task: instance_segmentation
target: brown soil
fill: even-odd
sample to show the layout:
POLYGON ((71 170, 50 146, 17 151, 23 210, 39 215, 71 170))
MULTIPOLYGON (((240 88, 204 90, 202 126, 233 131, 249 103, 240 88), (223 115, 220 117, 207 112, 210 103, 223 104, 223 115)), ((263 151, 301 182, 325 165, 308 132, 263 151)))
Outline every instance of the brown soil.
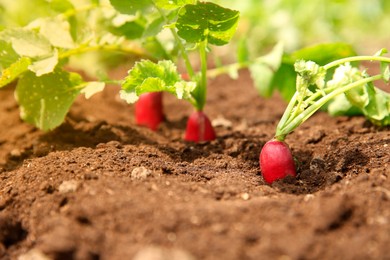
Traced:
POLYGON ((261 147, 273 136, 275 127, 285 107, 285 103, 277 96, 267 100, 258 97, 245 70, 237 81, 222 76, 210 82, 208 104, 205 111, 213 120, 218 119, 217 140, 204 144, 187 143, 182 140, 186 119, 192 110, 187 104, 168 95, 164 96, 167 120, 156 133, 134 125, 133 108, 119 99, 116 87, 109 87, 103 92, 86 101, 81 96, 73 106, 65 123, 52 132, 44 133, 21 121, 11 86, 0 90, 0 259, 9 259, 157 259, 390 259, 390 127, 377 128, 361 117, 344 117, 332 118, 324 113, 318 113, 286 139, 300 163, 299 178, 276 182, 271 186, 265 184, 259 171, 258 157, 261 147))

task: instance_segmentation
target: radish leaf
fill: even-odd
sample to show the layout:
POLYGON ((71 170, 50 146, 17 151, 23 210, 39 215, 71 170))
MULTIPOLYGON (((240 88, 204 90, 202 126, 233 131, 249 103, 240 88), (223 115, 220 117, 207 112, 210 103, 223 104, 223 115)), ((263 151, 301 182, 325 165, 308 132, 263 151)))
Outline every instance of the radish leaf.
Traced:
POLYGON ((130 103, 136 102, 141 94, 149 92, 156 92, 165 91, 173 94, 180 99, 192 100, 191 92, 195 89, 196 85, 195 82, 191 82, 183 81, 177 71, 177 69, 173 62, 168 60, 159 61, 158 63, 154 63, 148 60, 144 60, 140 62, 137 62, 133 68, 129 71, 129 75, 125 78, 120 95, 123 99, 130 103))
POLYGON ((59 70, 55 70, 54 72, 38 77, 32 72, 26 72, 19 79, 16 89, 16 97, 20 107, 21 118, 26 121, 44 130, 49 130, 53 129, 59 125, 64 121, 65 116, 74 100, 80 92, 80 86, 83 83, 81 77, 77 74, 59 70))
POLYGON ((187 4, 195 4, 196 0, 169 0, 171 1, 163 0, 155 0, 154 2, 158 7, 163 9, 172 10, 183 6, 187 4))
POLYGON ((52 72, 56 66, 58 62, 58 53, 57 49, 55 49, 52 56, 33 62, 32 64, 28 66, 28 69, 36 73, 36 76, 40 77, 39 76, 52 72))
POLYGON ((133 15, 134 14, 138 11, 144 10, 151 6, 152 2, 152 0, 110 0, 111 5, 118 11, 120 12, 120 13, 133 15))
POLYGON ((377 125, 390 125, 390 94, 381 90, 382 89, 376 88, 371 82, 365 86, 366 94, 368 97, 368 104, 365 106, 360 108, 365 116, 373 123, 377 125))
POLYGON ((91 82, 88 82, 87 84, 81 91, 82 94, 85 94, 85 98, 88 99, 95 94, 99 92, 103 91, 104 87, 105 87, 105 83, 104 82, 100 82, 95 81, 91 82))
POLYGON ((257 58, 253 63, 249 65, 249 69, 256 88, 261 96, 268 97, 272 96, 273 88, 272 83, 275 73, 279 68, 281 64, 283 55, 283 45, 279 43, 275 46, 271 52, 264 56, 257 58))
POLYGON ((74 48, 75 44, 72 38, 70 31, 70 25, 68 21, 57 18, 48 18, 44 19, 39 19, 28 27, 35 27, 35 26, 40 28, 39 33, 48 39, 52 46, 68 49, 74 48))
POLYGON ((179 16, 176 23, 176 27, 178 30, 178 35, 189 43, 199 43, 205 41, 214 45, 224 45, 229 42, 235 32, 238 22, 239 16, 239 12, 237 11, 224 8, 213 3, 206 2, 206 3, 199 2, 195 5, 185 5, 181 10, 180 8, 179 16))
POLYGON ((19 59, 19 55, 13 50, 11 43, 7 42, 4 41, 0 39, 0 69, 6 68, 15 62, 19 59))
POLYGON ((52 53, 52 47, 49 41, 45 37, 34 31, 29 29, 23 28, 16 28, 12 29, 7 29, 1 32, 0 33, 0 40, 3 40, 12 44, 12 47, 17 54, 21 56, 25 56, 33 58, 37 58, 46 56, 50 56, 52 53))
POLYGON ((23 73, 27 71, 29 66, 31 63, 31 59, 26 57, 22 57, 14 63, 10 65, 10 66, 3 70, 0 79, 0 88, 5 86, 10 83, 23 73))

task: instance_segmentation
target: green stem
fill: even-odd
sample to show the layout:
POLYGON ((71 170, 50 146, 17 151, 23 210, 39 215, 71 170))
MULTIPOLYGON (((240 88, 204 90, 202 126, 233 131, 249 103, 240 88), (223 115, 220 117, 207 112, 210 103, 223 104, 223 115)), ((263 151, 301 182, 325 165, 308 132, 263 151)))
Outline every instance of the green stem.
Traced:
POLYGON ((95 46, 81 46, 77 48, 71 49, 67 51, 63 52, 59 54, 59 59, 64 59, 74 55, 82 54, 87 52, 100 51, 105 51, 116 52, 142 57, 151 59, 148 54, 141 49, 135 46, 131 47, 126 47, 118 45, 97 45, 95 46))
MULTIPOLYGON (((170 30, 180 50, 181 55, 185 64, 186 69, 190 78, 192 79, 194 77, 195 73, 186 51, 184 44, 183 44, 181 39, 174 28, 170 28, 170 30)), ((164 20, 168 25, 169 21, 164 12, 155 4, 155 8, 157 9, 164 20)))
POLYGON ((331 68, 348 62, 361 61, 375 61, 386 62, 390 63, 390 58, 385 57, 381 56, 352 56, 354 57, 349 57, 340 59, 329 63, 322 67, 326 70, 327 70, 331 68))
MULTIPOLYGON (((282 117, 277 126, 277 130, 278 129, 282 128, 291 117, 290 116, 296 102, 297 98, 299 94, 298 92, 295 92, 288 105, 282 117)), ((280 141, 284 141, 286 135, 284 135, 276 134, 275 138, 280 141)))
POLYGON ((276 136, 275 138, 279 139, 284 140, 287 134, 291 133, 294 129, 304 122, 312 115, 321 107, 330 100, 340 94, 352 89, 376 80, 382 79, 384 77, 380 74, 374 76, 368 77, 334 90, 321 98, 308 107, 301 113, 290 122, 285 125, 279 124, 276 131, 276 136))
MULTIPOLYGON (((108 79, 106 80, 99 80, 99 82, 104 82, 102 83, 113 85, 117 85, 121 86, 123 84, 123 80, 114 80, 108 79)), ((86 87, 92 81, 85 81, 87 82, 82 82, 82 83, 76 86, 67 91, 74 90, 80 90, 86 87)))
POLYGON ((253 63, 249 62, 241 62, 239 63, 234 63, 226 65, 212 69, 210 69, 206 72, 208 72, 208 77, 213 78, 214 78, 220 75, 227 74, 231 71, 237 71, 248 67, 253 63))
POLYGON ((199 48, 201 67, 201 80, 198 92, 199 93, 197 101, 198 101, 198 105, 197 109, 201 111, 206 103, 207 91, 207 46, 207 40, 199 44, 199 48))

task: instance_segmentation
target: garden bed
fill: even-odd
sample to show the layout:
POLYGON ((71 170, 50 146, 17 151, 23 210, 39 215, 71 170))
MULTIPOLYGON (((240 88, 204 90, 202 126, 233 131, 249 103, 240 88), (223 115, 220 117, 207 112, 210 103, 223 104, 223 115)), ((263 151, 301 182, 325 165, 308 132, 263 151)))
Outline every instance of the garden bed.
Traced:
POLYGON ((53 131, 45 133, 21 121, 11 86, 0 90, 0 258, 16 260, 18 256, 63 259, 252 259, 390 259, 390 127, 375 127, 362 117, 343 117, 333 118, 322 112, 318 113, 286 138, 300 165, 299 178, 275 182, 272 186, 265 184, 259 172, 259 155, 261 147, 271 138, 286 105, 277 95, 269 99, 259 98, 246 71, 242 71, 237 82, 224 76, 210 81, 206 111, 215 124, 218 138, 210 143, 195 144, 182 141, 186 120, 192 109, 188 104, 168 95, 164 97, 167 120, 156 133, 134 124, 133 108, 118 97, 118 89, 110 86, 87 101, 81 96, 72 107, 65 123, 53 131))

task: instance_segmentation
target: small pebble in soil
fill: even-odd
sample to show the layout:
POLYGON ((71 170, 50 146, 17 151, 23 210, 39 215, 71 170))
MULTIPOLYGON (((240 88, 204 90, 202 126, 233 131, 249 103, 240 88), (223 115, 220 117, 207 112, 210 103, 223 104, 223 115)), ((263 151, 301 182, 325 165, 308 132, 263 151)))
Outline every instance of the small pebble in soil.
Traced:
POLYGON ((77 189, 79 185, 79 183, 75 180, 70 180, 68 181, 63 181, 60 185, 58 189, 60 193, 66 193, 75 192, 77 189))
POLYGON ((227 119, 220 115, 221 116, 219 116, 213 120, 212 119, 212 123, 213 127, 224 127, 228 129, 231 129, 232 125, 233 125, 231 121, 227 119))
POLYGON ((195 260, 194 256, 192 256, 189 252, 179 249, 171 248, 167 248, 154 246, 150 246, 150 247, 141 248, 136 254, 133 258, 133 260, 195 260))
POLYGON ((21 157, 22 153, 23 152, 19 149, 15 148, 16 149, 11 150, 10 154, 11 158, 17 158, 21 157))
POLYGON ((247 193, 242 193, 241 196, 242 199, 245 200, 245 201, 250 199, 250 195, 247 193))
POLYGON ((152 175, 152 172, 148 169, 142 166, 141 167, 137 167, 132 170, 131 174, 131 178, 133 179, 144 180, 148 177, 152 175))
POLYGON ((26 253, 23 254, 18 257, 18 260, 48 260, 52 259, 50 258, 43 253, 38 249, 32 249, 26 253))

